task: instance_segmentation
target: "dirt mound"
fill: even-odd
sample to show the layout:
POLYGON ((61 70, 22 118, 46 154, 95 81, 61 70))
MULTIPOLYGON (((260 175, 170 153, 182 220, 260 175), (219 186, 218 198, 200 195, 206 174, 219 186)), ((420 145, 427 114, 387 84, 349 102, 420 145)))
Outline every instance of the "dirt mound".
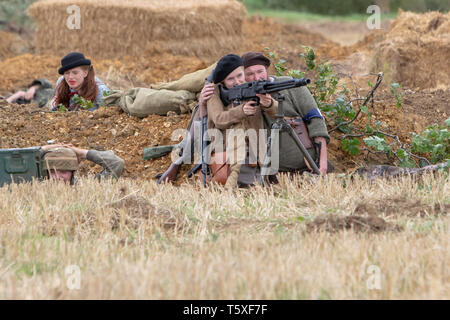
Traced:
POLYGON ((17 90, 30 84, 32 80, 39 78, 46 78, 55 84, 58 77, 57 69, 60 67, 60 58, 52 56, 37 56, 29 54, 26 54, 17 56, 4 60, 0 62, 0 91, 10 91, 17 90))
POLYGON ((33 43, 31 33, 28 32, 19 34, 14 32, 6 32, 0 30, 0 44, 1 42, 0 51, 0 62, 5 59, 18 55, 33 51, 33 43))
POLYGON ((450 204, 442 204, 436 203, 434 206, 430 205, 423 205, 420 201, 411 199, 409 200, 403 197, 398 198, 388 198, 368 203, 364 202, 357 205, 354 212, 355 215, 382 216, 391 216, 404 215, 410 217, 424 217, 428 215, 438 216, 442 214, 445 215, 450 211, 450 204))
POLYGON ((12 49, 12 46, 15 40, 15 36, 11 33, 8 33, 0 30, 0 44, 1 42, 0 51, 0 61, 6 58, 10 57, 14 55, 14 53, 12 49))
MULTIPOLYGON (((56 139, 60 142, 71 142, 75 145, 86 149, 112 150, 127 162, 123 176, 133 178, 152 179, 156 173, 163 172, 171 161, 170 155, 153 160, 143 161, 143 148, 152 146, 177 143, 170 140, 173 129, 186 128, 189 121, 189 115, 173 115, 169 117, 152 115, 142 119, 131 117, 115 107, 101 108, 94 112, 69 112, 65 113, 53 112, 44 112, 40 109, 32 105, 9 105, 0 99, 0 148, 20 148, 47 144, 48 140, 56 139)), ((88 161, 83 161, 80 167, 80 174, 95 173, 101 171, 100 167, 88 161)))
POLYGON ((242 45, 240 53, 244 53, 248 51, 255 51, 266 52, 265 47, 277 53, 279 58, 285 59, 289 64, 294 65, 297 69, 300 62, 299 53, 303 52, 302 46, 309 46, 315 48, 319 56, 326 59, 349 54, 343 47, 319 34, 310 31, 299 25, 281 23, 273 19, 256 16, 252 16, 244 20, 242 33, 245 41, 242 45))
POLYGON ((362 232, 375 233, 385 231, 401 231, 400 227, 391 223, 386 222, 383 218, 372 216, 363 217, 361 216, 341 216, 329 214, 325 214, 318 217, 307 224, 307 232, 323 231, 332 233, 347 230, 351 230, 355 232, 362 232))
POLYGON ((409 12, 401 12, 397 18, 393 23, 390 31, 386 33, 384 41, 378 44, 374 53, 374 70, 378 71, 383 70, 389 79, 411 88, 447 88, 450 81, 450 40, 450 13, 444 14, 437 12, 430 12, 423 14, 417 14, 409 12))
MULTIPOLYGON (((142 86, 147 87, 149 84, 161 81, 164 82, 173 80, 179 78, 185 74, 207 67, 207 64, 198 58, 172 55, 163 51, 146 51, 146 54, 140 57, 136 57, 126 56, 121 59, 109 59, 99 60, 91 59, 97 74, 111 89, 127 89, 142 86)), ((54 84, 60 75, 56 72, 60 66, 61 57, 43 55, 43 56, 25 54, 0 61, 0 94, 5 94, 27 86, 33 79, 42 78, 46 78, 54 84)))
POLYGON ((137 196, 132 193, 128 195, 126 189, 122 188, 120 196, 121 198, 108 206, 114 208, 114 214, 111 220, 112 229, 116 229, 121 226, 125 225, 133 229, 138 229, 146 221, 154 226, 165 230, 178 229, 182 228, 184 223, 180 218, 168 209, 156 207, 143 197, 137 196))
MULTIPOLYGON (((405 143, 412 143, 412 132, 419 133, 424 131, 428 125, 435 123, 443 125, 445 121, 450 115, 450 89, 445 90, 426 90, 418 91, 406 90, 401 109, 397 108, 395 97, 387 90, 376 91, 374 109, 370 107, 370 111, 373 112, 372 119, 372 126, 377 120, 383 123, 381 129, 385 132, 398 135, 401 140, 405 143)), ((351 172, 361 166, 376 165, 393 165, 394 158, 387 159, 385 155, 362 152, 360 155, 351 157, 342 150, 341 144, 340 140, 333 138, 328 146, 330 160, 339 172, 351 172)), ((364 128, 367 122, 367 118, 361 117, 353 123, 360 128, 364 128)), ((363 96, 367 91, 360 91, 363 96)), ((334 138, 344 134, 333 135, 334 138)))

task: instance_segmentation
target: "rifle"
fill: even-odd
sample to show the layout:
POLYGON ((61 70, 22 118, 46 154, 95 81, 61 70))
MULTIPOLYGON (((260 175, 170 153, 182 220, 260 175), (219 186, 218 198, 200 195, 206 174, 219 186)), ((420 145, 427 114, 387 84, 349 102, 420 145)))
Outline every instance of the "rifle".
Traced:
MULTIPOLYGON (((202 183, 205 188, 206 185, 206 179, 208 172, 207 159, 206 161, 207 143, 206 137, 207 127, 207 110, 206 106, 200 106, 200 117, 202 121, 201 140, 202 138, 201 155, 201 167, 202 179, 202 183)), ((214 71, 214 69, 210 74, 205 80, 205 84, 211 83, 214 71)))
MULTIPOLYGON (((245 101, 252 100, 259 104, 259 99, 256 94, 276 93, 280 91, 297 87, 305 86, 310 83, 310 79, 304 78, 275 82, 271 82, 266 80, 250 82, 228 89, 222 87, 220 88, 221 98, 226 106, 232 102, 236 105, 240 104, 245 101)), ((303 144, 294 132, 289 124, 284 120, 284 112, 282 103, 285 98, 281 93, 276 98, 279 103, 278 107, 278 111, 275 117, 276 120, 271 129, 276 129, 281 131, 279 132, 288 132, 315 173, 320 175, 320 170, 303 144)), ((270 149, 271 145, 271 137, 269 136, 267 144, 268 145, 267 154, 264 161, 264 168, 267 169, 271 155, 270 149)))

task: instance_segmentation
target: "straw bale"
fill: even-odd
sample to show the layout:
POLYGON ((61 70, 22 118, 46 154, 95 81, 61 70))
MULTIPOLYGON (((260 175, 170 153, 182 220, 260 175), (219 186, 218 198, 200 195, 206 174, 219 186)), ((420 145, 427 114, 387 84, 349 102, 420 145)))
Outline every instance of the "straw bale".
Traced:
POLYGON ((95 58, 109 58, 127 55, 139 56, 149 45, 173 54, 180 54, 199 57, 216 52, 220 54, 224 52, 230 52, 238 48, 241 40, 242 24, 246 14, 245 7, 236 0, 186 0, 182 1, 168 0, 136 0, 132 1, 114 0, 41 0, 30 6, 28 13, 36 20, 37 28, 37 34, 36 49, 39 54, 50 54, 63 55, 71 51, 78 51, 95 58), (81 22, 80 29, 69 29, 66 24, 70 15, 66 9, 72 5, 76 5, 80 8, 81 22))
POLYGON ((392 81, 399 82, 408 87, 422 89, 447 87, 450 82, 450 37, 449 29, 450 27, 450 13, 444 14, 437 12, 430 12, 423 14, 419 14, 408 12, 400 12, 399 16, 394 22, 390 30, 386 35, 384 40, 376 46, 374 64, 376 70, 383 70, 388 74, 392 81))
POLYGON ((0 41, 2 45, 0 47, 0 61, 4 59, 14 55, 14 53, 11 48, 12 45, 14 41, 14 35, 5 32, 0 30, 0 41))

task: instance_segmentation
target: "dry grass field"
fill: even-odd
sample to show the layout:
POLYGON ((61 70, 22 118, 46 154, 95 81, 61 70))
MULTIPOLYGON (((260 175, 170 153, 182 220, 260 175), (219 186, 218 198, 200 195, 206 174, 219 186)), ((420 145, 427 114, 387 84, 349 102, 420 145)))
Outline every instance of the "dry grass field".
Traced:
POLYGON ((266 189, 227 191, 219 187, 202 188, 193 184, 158 186, 153 181, 121 180, 111 183, 100 183, 90 178, 82 178, 76 187, 48 181, 39 183, 4 186, 0 191, 0 299, 450 299, 449 242, 450 183, 447 175, 441 173, 436 176, 423 176, 420 180, 406 177, 390 181, 380 180, 370 184, 361 179, 345 180, 335 175, 313 182, 306 178, 282 179, 280 184, 266 189))
MULTIPOLYGON (((33 105, 15 105, 0 99, 0 148, 20 148, 43 145, 52 139, 86 149, 112 150, 126 161, 125 171, 119 181, 99 183, 91 177, 99 167, 84 161, 78 173, 81 180, 74 186, 48 181, 31 184, 12 185, 0 187, 0 299, 374 299, 450 299, 449 244, 450 185, 448 172, 371 182, 343 177, 359 168, 377 164, 394 165, 396 158, 373 152, 350 156, 341 145, 344 132, 333 131, 327 150, 328 158, 336 168, 336 173, 315 181, 308 177, 282 178, 277 186, 230 191, 217 186, 202 187, 186 177, 187 165, 181 171, 176 185, 157 185, 153 177, 170 166, 170 155, 151 160, 142 160, 144 147, 172 144, 171 135, 174 130, 187 127, 190 114, 150 115, 142 119, 128 115, 118 106, 87 112, 50 113, 33 105)), ((435 122, 443 126, 450 113, 450 49, 450 13, 437 12, 423 13, 399 12, 398 17, 380 30, 368 30, 366 26, 341 22, 318 24, 298 22, 289 24, 258 15, 250 17, 240 0, 137 0, 41 0, 34 3, 27 11, 34 19, 37 29, 26 31, 8 20, 0 34, 0 96, 6 97, 42 76, 55 84, 62 57, 71 51, 81 51, 92 61, 98 76, 111 89, 127 90, 172 81, 209 66, 225 54, 253 51, 277 53, 268 72, 274 75, 277 59, 285 59, 288 67, 305 71, 306 67, 299 57, 305 45, 315 49, 318 64, 327 61, 344 83, 355 90, 354 97, 358 102, 370 89, 373 75, 384 71, 384 79, 376 93, 371 108, 373 123, 410 145, 412 132, 420 133, 435 122), (68 25, 68 5, 80 6, 81 28, 68 25), (402 109, 391 90, 393 82, 401 84, 400 94, 404 94, 402 109)), ((352 124, 365 131, 370 123, 360 118, 352 124)), ((331 116, 326 122, 330 131, 335 125, 331 116)))

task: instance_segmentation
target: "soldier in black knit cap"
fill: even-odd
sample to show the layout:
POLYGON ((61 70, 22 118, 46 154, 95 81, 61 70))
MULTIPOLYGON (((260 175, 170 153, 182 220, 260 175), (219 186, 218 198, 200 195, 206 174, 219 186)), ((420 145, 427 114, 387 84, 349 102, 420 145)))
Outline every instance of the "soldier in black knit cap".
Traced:
POLYGON ((260 101, 258 106, 254 101, 249 101, 239 105, 230 104, 225 106, 220 97, 220 85, 227 89, 245 83, 243 60, 238 55, 230 54, 221 58, 217 64, 213 74, 214 90, 213 94, 207 103, 208 124, 208 129, 219 129, 223 136, 223 142, 225 146, 227 162, 230 164, 230 174, 224 186, 232 188, 238 186, 238 177, 242 165, 248 160, 246 148, 248 147, 248 154, 254 156, 255 161, 251 161, 250 165, 257 167, 261 165, 264 160, 264 155, 260 155, 262 150, 258 150, 258 140, 266 142, 266 137, 263 129, 264 127, 262 114, 265 113, 273 117, 276 113, 278 104, 270 95, 258 95, 260 101), (256 140, 248 138, 249 130, 255 133, 256 140), (245 144, 248 139, 248 145, 245 144), (238 140, 234 143, 235 138, 238 140))

